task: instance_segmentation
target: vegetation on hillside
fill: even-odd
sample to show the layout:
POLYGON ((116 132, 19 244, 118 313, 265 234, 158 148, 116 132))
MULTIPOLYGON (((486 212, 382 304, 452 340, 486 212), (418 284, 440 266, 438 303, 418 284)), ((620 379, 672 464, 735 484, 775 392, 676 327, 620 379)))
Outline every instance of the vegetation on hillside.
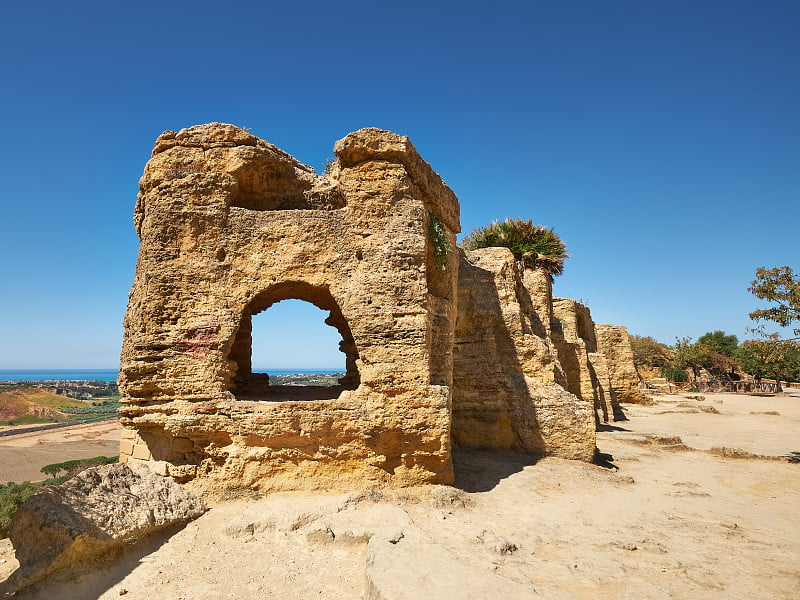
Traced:
POLYGON ((19 484, 11 482, 5 485, 0 484, 0 538, 7 538, 12 517, 22 503, 35 493, 39 485, 26 482, 19 484))
POLYGON ((91 467, 114 463, 118 462, 119 456, 108 457, 104 456, 99 456, 87 459, 77 459, 46 465, 39 470, 44 474, 49 475, 55 478, 59 477, 59 473, 64 472, 60 477, 70 478, 91 467))
POLYGON ((0 425, 16 425, 73 421, 89 422, 109 418, 114 416, 119 405, 117 397, 105 399, 87 400, 80 400, 65 396, 55 394, 40 388, 30 387, 12 387, 0 392, 0 425))
POLYGON ((118 462, 118 456, 111 457, 99 456, 93 458, 68 461, 47 465, 40 470, 43 474, 56 475, 64 470, 63 475, 37 483, 26 482, 20 483, 10 482, 4 485, 0 484, 0 539, 8 536, 10 526, 13 515, 21 505, 41 487, 47 485, 59 485, 63 483, 86 469, 100 465, 118 462))
POLYGON ((44 422, 53 421, 66 416, 61 410, 66 407, 76 407, 85 405, 81 401, 54 394, 38 388, 27 387, 8 390, 0 392, 0 424, 19 424, 35 422, 44 422))
POLYGON ((562 274, 565 260, 569 257, 564 243, 552 228, 534 224, 529 220, 507 218, 502 222, 496 221, 485 227, 475 229, 460 243, 464 249, 469 250, 491 247, 507 247, 517 260, 526 267, 543 269, 552 277, 562 274))

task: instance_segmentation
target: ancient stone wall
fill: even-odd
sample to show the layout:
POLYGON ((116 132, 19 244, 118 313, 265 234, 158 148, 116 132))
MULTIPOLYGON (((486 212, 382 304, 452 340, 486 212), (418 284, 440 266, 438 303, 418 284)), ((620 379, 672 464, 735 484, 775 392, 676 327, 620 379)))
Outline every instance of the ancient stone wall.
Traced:
POLYGON ((455 248, 455 235, 460 229, 458 200, 405 137, 373 128, 353 132, 334 145, 336 160, 322 176, 274 146, 234 126, 214 123, 160 135, 142 177, 134 218, 141 245, 126 318, 119 382, 123 403, 121 461, 146 463, 160 473, 201 489, 246 488, 266 490, 346 487, 368 483, 410 484, 452 481, 451 445, 517 449, 537 454, 591 460, 595 447, 594 422, 614 414, 615 394, 627 399, 634 369, 617 330, 604 329, 596 335, 588 308, 571 300, 553 299, 550 275, 521 267, 506 248, 491 248, 465 253, 455 248), (285 299, 302 299, 328 312, 326 322, 340 333, 347 372, 333 388, 275 386, 266 374, 252 372, 252 317, 285 299))
POLYGON ((598 421, 619 420, 626 419, 619 403, 638 403, 644 400, 639 388, 640 378, 633 359, 633 354, 626 328, 618 325, 594 324, 588 307, 571 299, 553 298, 553 342, 558 351, 558 356, 567 378, 567 388, 581 398, 594 404, 598 421))
POLYGON ((633 353, 627 329, 623 326, 607 324, 596 324, 595 328, 598 350, 602 352, 608 362, 608 369, 610 384, 618 402, 635 403, 642 403, 644 399, 639 387, 640 377, 635 365, 633 353))
POLYGON ((121 449, 122 460, 154 461, 158 469, 182 482, 194 479, 206 487, 309 488, 360 481, 451 482, 450 400, 457 258, 452 251, 441 266, 434 258, 431 221, 441 222, 451 247, 460 228, 458 200, 404 137, 380 129, 363 129, 335 143, 336 164, 324 177, 270 144, 230 125, 210 124, 161 135, 142 176, 134 220, 142 243, 127 313, 119 383, 123 399, 122 422, 127 430, 121 449), (270 386, 267 377, 250 373, 250 317, 284 299, 303 299, 331 313, 327 322, 340 331, 348 372, 340 386, 299 398, 294 390, 270 386))
POLYGON ((596 396, 597 379, 588 359, 588 353, 597 351, 591 319, 588 308, 574 300, 565 298, 553 298, 553 308, 552 337, 567 378, 567 388, 578 397, 593 404, 596 396))
POLYGON ((554 455, 591 461, 595 446, 594 423, 591 407, 564 389, 566 381, 546 328, 523 281, 523 273, 507 248, 487 248, 461 254, 458 290, 458 314, 453 355, 453 439, 455 444, 469 447, 514 448, 542 455, 554 455))

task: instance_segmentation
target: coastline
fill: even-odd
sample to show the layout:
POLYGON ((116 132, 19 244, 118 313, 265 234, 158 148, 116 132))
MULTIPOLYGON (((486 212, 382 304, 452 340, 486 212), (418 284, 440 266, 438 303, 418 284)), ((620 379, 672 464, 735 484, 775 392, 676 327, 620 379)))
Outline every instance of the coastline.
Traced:
MULTIPOLYGON (((0 383, 33 382, 86 381, 116 381, 119 373, 119 369, 0 369, 0 383)), ((297 375, 336 374, 345 372, 343 368, 320 368, 316 369, 300 368, 259 368, 253 370, 256 372, 282 376, 287 375, 297 375)))

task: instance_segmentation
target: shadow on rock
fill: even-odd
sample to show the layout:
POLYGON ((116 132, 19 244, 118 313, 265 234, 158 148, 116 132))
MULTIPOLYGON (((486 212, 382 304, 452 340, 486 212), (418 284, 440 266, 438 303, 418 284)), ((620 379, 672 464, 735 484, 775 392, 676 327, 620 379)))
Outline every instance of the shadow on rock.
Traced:
POLYGON ((69 570, 75 574, 88 572, 111 561, 122 558, 141 541, 153 539, 164 540, 162 532, 181 526, 204 513, 206 509, 204 502, 174 482, 156 474, 145 465, 111 464, 87 470, 59 486, 44 486, 22 504, 12 518, 9 537, 20 565, 4 583, 3 593, 18 592, 16 597, 24 597, 20 592, 38 588, 55 575, 69 570))
POLYGON ((518 451, 462 448, 458 448, 453 450, 453 460, 455 476, 454 486, 466 492, 484 492, 495 488, 499 482, 513 474, 521 471, 527 466, 535 465, 540 457, 518 451))
POLYGON ((41 600, 45 598, 70 598, 74 600, 94 599, 111 589, 143 563, 143 559, 156 551, 174 535, 186 527, 186 523, 179 523, 164 528, 155 533, 137 541, 115 547, 105 554, 85 559, 63 568, 44 579, 14 593, 5 587, 6 582, 0 583, 0 598, 12 598, 16 600, 41 600))
POLYGON ((622 407, 617 403, 612 404, 613 414, 613 421, 627 421, 629 420, 622 407))
POLYGON ((788 462, 800 464, 800 452, 796 451, 794 451, 785 455, 784 457, 788 462))

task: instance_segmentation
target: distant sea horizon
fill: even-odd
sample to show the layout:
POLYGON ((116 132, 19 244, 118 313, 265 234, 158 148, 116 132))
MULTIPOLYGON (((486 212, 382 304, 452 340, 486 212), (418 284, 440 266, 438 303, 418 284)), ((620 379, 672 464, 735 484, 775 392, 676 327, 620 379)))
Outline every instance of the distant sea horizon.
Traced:
MULTIPOLYGON (((0 382, 37 381, 116 381, 119 373, 118 369, 0 369, 0 382)), ((257 373, 267 373, 271 375, 288 375, 303 374, 301 375, 343 373, 345 369, 327 368, 266 368, 257 367, 252 370, 257 373)))

